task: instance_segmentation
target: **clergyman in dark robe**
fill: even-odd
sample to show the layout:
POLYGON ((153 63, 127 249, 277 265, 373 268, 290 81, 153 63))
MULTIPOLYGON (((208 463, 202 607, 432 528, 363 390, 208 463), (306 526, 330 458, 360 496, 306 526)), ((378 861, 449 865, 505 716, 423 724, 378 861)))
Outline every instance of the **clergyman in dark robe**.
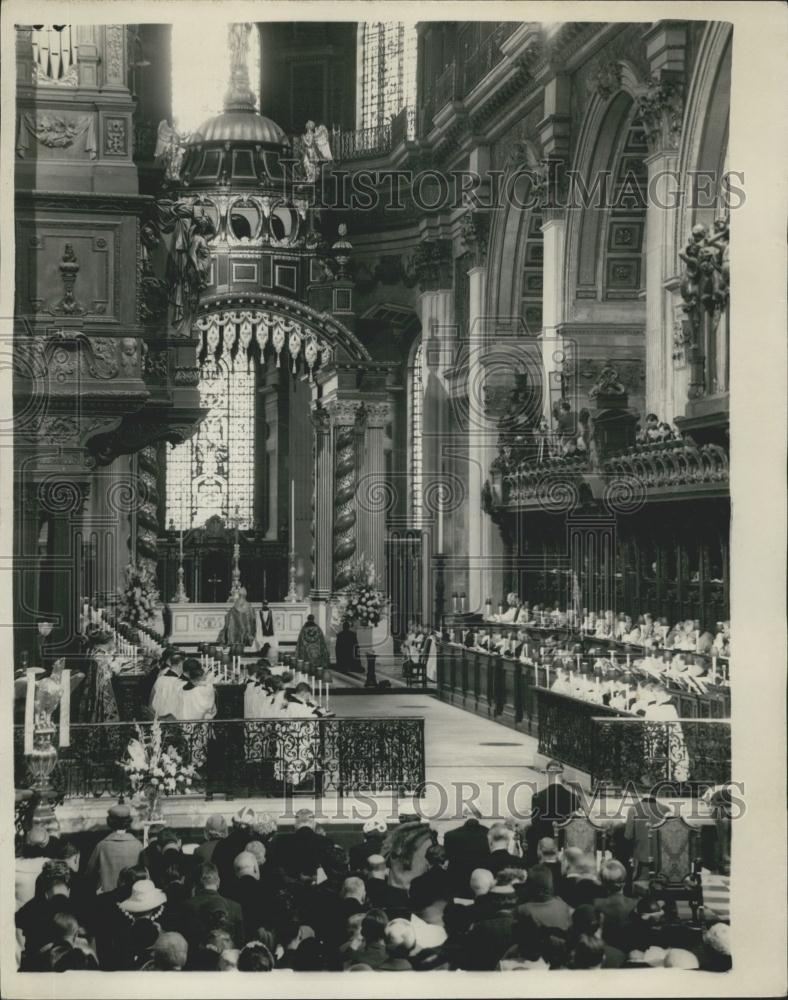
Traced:
POLYGON ((321 628, 314 620, 314 615, 309 614, 299 634, 296 646, 296 658, 307 662, 310 671, 321 671, 330 667, 330 658, 327 643, 321 628))
POLYGON ((341 632, 337 635, 336 644, 336 663, 337 669, 345 673, 362 673, 363 669, 359 652, 357 635, 351 628, 350 621, 344 620, 341 632))

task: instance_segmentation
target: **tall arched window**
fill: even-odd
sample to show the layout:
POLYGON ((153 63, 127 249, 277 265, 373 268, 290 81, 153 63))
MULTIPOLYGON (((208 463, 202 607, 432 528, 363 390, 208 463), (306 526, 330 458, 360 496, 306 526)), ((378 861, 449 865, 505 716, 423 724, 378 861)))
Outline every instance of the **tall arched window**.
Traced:
POLYGON ((222 361, 210 360, 203 365, 200 383, 200 405, 210 411, 193 437, 172 449, 167 461, 167 520, 177 530, 203 526, 208 518, 217 514, 227 523, 232 523, 237 513, 240 528, 251 528, 254 523, 254 451, 255 373, 242 362, 235 367, 222 361))
POLYGON ((411 374, 410 397, 410 454, 411 494, 410 501, 412 526, 419 529, 422 525, 423 515, 423 467, 422 440, 423 428, 422 424, 423 406, 422 349, 422 343, 419 342, 414 352, 411 374))
MULTIPOLYGON (((208 119, 222 112, 224 99, 230 79, 229 23, 223 22, 205 23, 202 16, 194 21, 180 20, 172 25, 171 49, 172 67, 172 112, 181 132, 192 132, 208 119), (205 49, 206 39, 214 39, 207 53, 205 49), (223 39, 223 44, 215 44, 217 39, 223 39)), ((260 41, 259 30, 256 24, 252 28, 248 57, 249 82, 258 108, 260 104, 259 86, 260 80, 260 41)))
POLYGON ((359 99, 358 129, 374 128, 385 125, 405 107, 415 107, 416 96, 417 36, 415 23, 387 22, 364 22, 359 25, 359 99))

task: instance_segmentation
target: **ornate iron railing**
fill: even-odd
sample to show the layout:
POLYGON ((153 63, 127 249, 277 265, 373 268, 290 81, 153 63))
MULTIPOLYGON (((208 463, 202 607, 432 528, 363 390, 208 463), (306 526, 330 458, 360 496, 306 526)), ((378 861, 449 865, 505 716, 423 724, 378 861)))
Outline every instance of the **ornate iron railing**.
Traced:
POLYGON ((479 47, 465 63, 462 68, 462 96, 466 96, 503 58, 503 53, 499 45, 499 40, 496 32, 483 41, 479 47))
POLYGON ((537 695, 539 752, 558 759, 590 775, 592 784, 604 785, 613 790, 631 786, 650 788, 660 784, 670 785, 677 795, 694 794, 699 785, 719 784, 730 780, 730 724, 728 720, 691 718, 665 722, 647 721, 641 717, 627 716, 616 710, 539 688, 537 695))
POLYGON ((344 162, 363 159, 368 159, 386 154, 392 149, 392 122, 367 128, 347 131, 337 128, 332 129, 331 150, 335 162, 344 162))
MULTIPOLYGON (((419 794, 425 778, 424 735, 423 719, 409 718, 385 719, 328 718, 324 719, 299 719, 223 720, 188 722, 161 722, 164 746, 172 745, 198 770, 194 790, 209 796, 221 793, 231 795, 312 795, 394 791, 404 794, 419 794)), ((56 799, 111 796, 129 792, 128 782, 121 763, 130 740, 137 737, 136 723, 72 724, 70 747, 60 750, 51 781, 56 799)), ((23 728, 17 725, 14 731, 15 787, 26 787, 31 783, 23 748, 23 728)), ((152 723, 138 723, 144 729, 152 723)))
POLYGON ((458 76, 455 63, 453 61, 441 74, 437 79, 434 86, 433 97, 433 103, 434 111, 437 112, 447 104, 457 99, 458 95, 458 76))
POLYGON ((731 733, 729 720, 683 719, 661 722, 635 718, 597 718, 593 718, 593 727, 590 765, 588 769, 593 781, 615 788, 631 784, 641 787, 653 787, 660 784, 670 785, 679 794, 698 786, 722 784, 731 781, 731 733))

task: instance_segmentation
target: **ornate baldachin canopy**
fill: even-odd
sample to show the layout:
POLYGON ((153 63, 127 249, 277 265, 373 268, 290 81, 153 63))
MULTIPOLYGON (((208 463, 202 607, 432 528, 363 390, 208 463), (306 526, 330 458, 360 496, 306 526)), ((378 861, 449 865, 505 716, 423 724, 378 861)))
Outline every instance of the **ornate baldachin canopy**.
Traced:
POLYGON ((197 347, 198 362, 210 358, 247 359, 247 363, 254 357, 263 365, 273 358, 277 367, 281 367, 283 357, 294 375, 301 369, 307 372, 311 382, 316 370, 330 362, 346 360, 371 361, 368 351, 349 330, 327 313, 320 313, 308 306, 279 295, 245 297, 213 297, 201 303, 200 314, 193 327, 200 337, 197 347))

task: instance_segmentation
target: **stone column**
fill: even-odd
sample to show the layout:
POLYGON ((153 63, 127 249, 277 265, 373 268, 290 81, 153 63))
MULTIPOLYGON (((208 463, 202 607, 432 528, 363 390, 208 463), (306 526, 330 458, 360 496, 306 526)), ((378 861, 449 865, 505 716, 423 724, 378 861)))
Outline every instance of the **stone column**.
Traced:
POLYGON ((568 345, 564 345, 559 326, 564 320, 564 262, 566 231, 566 212, 562 209, 544 207, 543 212, 543 291, 542 304, 543 328, 541 336, 542 344, 542 414, 551 422, 549 382, 549 372, 561 370, 568 345))
POLYGON ((487 267, 475 266, 469 270, 470 295, 469 300, 469 342, 467 387, 468 410, 468 514, 469 534, 468 545, 469 567, 468 612, 480 612, 487 597, 495 598, 501 591, 501 562, 503 554, 503 544, 498 527, 483 510, 482 495, 492 462, 497 454, 498 426, 485 412, 483 386, 485 381, 484 356, 493 334, 492 325, 486 315, 486 291, 487 267))
POLYGON ((672 227, 678 206, 676 169, 684 102, 684 86, 686 27, 679 22, 659 21, 643 35, 651 71, 651 83, 638 100, 640 113, 645 129, 649 155, 645 161, 648 171, 648 193, 646 221, 645 268, 646 302, 646 411, 656 413, 661 419, 671 422, 676 414, 676 403, 673 397, 673 370, 672 359, 674 323, 673 300, 664 283, 676 273, 672 227))
MULTIPOLYGON (((446 510, 452 506, 453 481, 445 476, 450 397, 444 370, 452 364, 457 345, 457 331, 454 322, 454 291, 448 288, 430 288, 422 292, 419 301, 419 310, 422 332, 422 377, 424 390, 422 412, 422 466, 423 484, 422 523, 431 540, 430 549, 433 556, 445 554, 450 530, 450 513, 446 510)), ((437 581, 435 577, 436 564, 425 558, 422 586, 422 615, 425 622, 432 622, 437 581)))
POLYGON ((388 506, 385 460, 386 427, 392 420, 392 405, 387 402, 364 403, 366 414, 366 432, 359 449, 357 502, 359 552, 374 563, 376 574, 382 577, 385 561, 385 519, 388 506))

